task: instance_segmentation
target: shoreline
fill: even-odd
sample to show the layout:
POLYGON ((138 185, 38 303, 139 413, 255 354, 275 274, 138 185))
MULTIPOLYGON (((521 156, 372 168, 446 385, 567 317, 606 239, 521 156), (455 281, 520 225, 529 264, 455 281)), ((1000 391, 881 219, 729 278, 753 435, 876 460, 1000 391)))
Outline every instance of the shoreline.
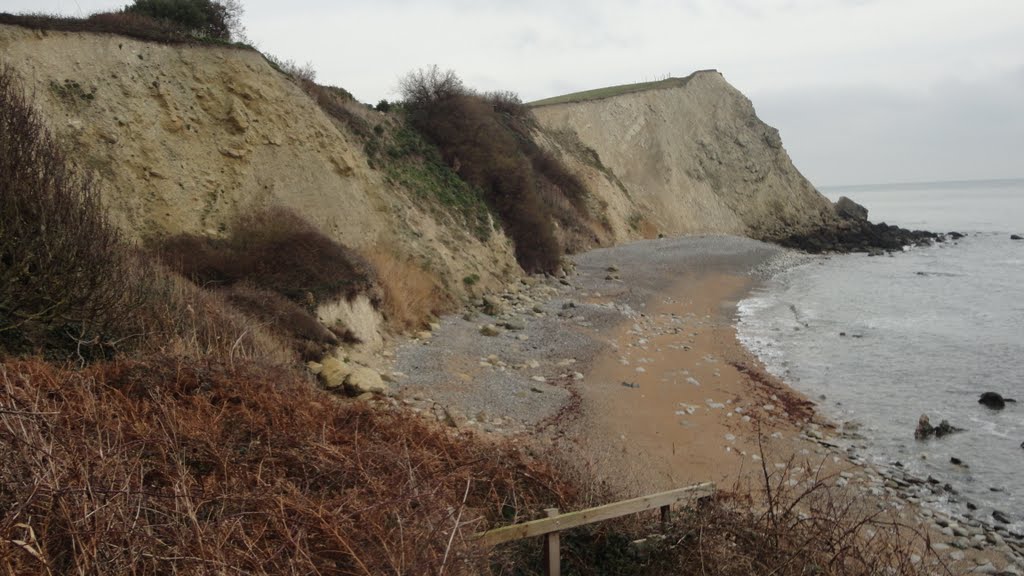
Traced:
POLYGON ((521 444, 555 448, 599 481, 630 497, 709 480, 724 488, 754 482, 763 471, 789 470, 798 461, 791 483, 808 481, 816 465, 839 487, 917 530, 927 532, 935 546, 923 557, 962 571, 990 564, 1000 569, 1013 570, 1020 560, 993 528, 946 520, 906 499, 906 493, 922 486, 910 478, 889 476, 840 448, 840 431, 815 410, 806 397, 768 372, 754 354, 736 336, 737 305, 786 251, 775 246, 729 237, 690 238, 632 243, 576 256, 577 272, 566 279, 529 280, 506 291, 498 314, 445 318, 429 339, 410 341, 395 351, 398 372, 410 375, 396 381, 410 407, 457 428, 507 438, 521 444), (481 337, 478 327, 503 323, 509 327, 493 337, 481 337))

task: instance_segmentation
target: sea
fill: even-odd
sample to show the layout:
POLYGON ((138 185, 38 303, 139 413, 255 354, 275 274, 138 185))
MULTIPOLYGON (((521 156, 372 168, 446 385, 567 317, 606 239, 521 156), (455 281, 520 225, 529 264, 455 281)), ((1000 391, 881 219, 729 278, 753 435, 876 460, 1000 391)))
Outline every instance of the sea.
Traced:
POLYGON ((1024 532, 1024 241, 1010 240, 1011 234, 1024 235, 1024 179, 835 187, 820 190, 833 201, 844 195, 868 208, 870 220, 908 228, 968 234, 964 238, 927 247, 906 248, 893 256, 839 255, 817 257, 768 279, 738 306, 737 330, 742 343, 763 361, 767 369, 815 401, 822 414, 860 436, 844 441, 845 446, 881 469, 898 466, 923 479, 930 477, 952 486, 959 494, 944 496, 928 504, 948 514, 965 515, 993 524, 992 510, 1000 510, 1012 520, 1011 531, 1024 532), (936 439, 915 441, 914 432, 921 414, 927 414, 934 426, 944 419, 966 431, 936 439), (994 411, 978 403, 979 395, 987 390, 1020 400, 994 411))

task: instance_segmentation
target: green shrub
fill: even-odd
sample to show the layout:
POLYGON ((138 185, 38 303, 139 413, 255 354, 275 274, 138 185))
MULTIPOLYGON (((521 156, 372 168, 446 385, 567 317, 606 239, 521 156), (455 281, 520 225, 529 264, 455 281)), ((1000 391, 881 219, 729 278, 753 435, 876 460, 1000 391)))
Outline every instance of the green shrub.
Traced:
POLYGON ((381 99, 374 108, 378 111, 386 113, 391 110, 391 104, 385 99, 381 99))
POLYGON ((238 31, 241 8, 237 2, 222 2, 211 0, 134 0, 133 4, 125 8, 125 12, 141 14, 156 19, 171 22, 195 36, 227 41, 231 39, 232 33, 238 31))

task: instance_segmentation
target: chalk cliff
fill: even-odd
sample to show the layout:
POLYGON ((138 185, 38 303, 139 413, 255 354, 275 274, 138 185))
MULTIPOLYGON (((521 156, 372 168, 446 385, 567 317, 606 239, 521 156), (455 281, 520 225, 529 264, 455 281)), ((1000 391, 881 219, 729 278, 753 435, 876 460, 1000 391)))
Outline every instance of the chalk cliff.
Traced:
POLYGON ((658 82, 635 91, 629 87, 585 93, 552 99, 557 103, 535 105, 532 109, 547 133, 573 137, 594 151, 607 171, 614 174, 622 186, 601 186, 600 192, 621 218, 645 221, 663 234, 724 233, 773 240, 816 228, 835 220, 832 205, 798 172, 783 147, 778 131, 759 120, 750 101, 715 71, 699 71, 686 78, 658 82))

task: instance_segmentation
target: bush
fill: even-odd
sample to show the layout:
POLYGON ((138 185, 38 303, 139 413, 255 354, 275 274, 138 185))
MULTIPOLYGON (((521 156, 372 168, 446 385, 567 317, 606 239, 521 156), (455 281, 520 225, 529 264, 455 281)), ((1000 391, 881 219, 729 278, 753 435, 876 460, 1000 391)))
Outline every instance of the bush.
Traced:
MULTIPOLYGON (((410 73, 400 84, 409 121, 440 149, 444 161, 469 184, 482 190, 488 206, 499 216, 506 231, 514 242, 517 261, 528 272, 555 272, 566 247, 556 236, 554 223, 589 241, 592 236, 586 225, 589 217, 585 203, 586 189, 557 159, 539 149, 532 139, 533 119, 514 92, 498 92, 481 96, 467 89, 452 71, 442 72, 436 66, 410 73)), ((574 241, 574 247, 586 243, 574 241)))
MULTIPOLYGON (((339 335, 334 334, 323 325, 306 309, 276 293, 258 288, 243 282, 226 289, 223 294, 228 303, 234 308, 249 317, 258 320, 271 332, 277 334, 292 343, 292 348, 298 351, 304 361, 318 361, 332 348, 340 343, 339 335)), ((341 333, 341 338, 351 343, 357 341, 349 334, 341 333)))
POLYGON ((250 362, 236 366, 157 355, 140 360, 98 364, 82 371, 60 370, 34 360, 0 364, 0 570, 3 574, 220 574, 227 565, 246 574, 478 574, 487 569, 471 535, 493 521, 518 521, 518 515, 564 504, 574 492, 554 470, 511 447, 449 432, 405 412, 374 409, 361 402, 336 402, 291 372, 250 362))
POLYGON ((339 298, 353 299, 357 294, 368 294, 373 302, 379 303, 373 272, 368 263, 352 250, 332 240, 295 213, 287 209, 275 207, 240 216, 232 223, 227 239, 215 239, 185 234, 156 242, 154 252, 165 264, 204 287, 228 287, 244 281, 256 287, 276 293, 311 310, 324 301, 339 298))
POLYGON ((385 99, 381 99, 375 107, 376 110, 385 113, 389 112, 391 109, 391 104, 385 99))
POLYGON ((70 169, 63 152, 44 127, 9 67, 0 68, 0 351, 17 352, 48 346, 57 351, 103 344, 122 333, 124 319, 138 305, 133 260, 114 225, 105 216, 94 181, 70 169))
POLYGON ((382 296, 381 308, 385 319, 389 325, 400 330, 410 330, 423 327, 431 317, 438 315, 445 311, 450 303, 444 295, 441 284, 437 277, 410 260, 397 257, 390 251, 376 249, 367 253, 367 259, 372 265, 381 288, 382 296))
POLYGON ((240 33, 241 6, 235 1, 222 2, 213 0, 134 0, 133 4, 125 8, 125 12, 141 14, 159 20, 170 22, 194 36, 226 41, 232 38, 233 32, 237 37, 240 33))
POLYGON ((141 273, 151 279, 144 293, 144 301, 138 310, 127 319, 135 338, 126 342, 122 348, 139 354, 172 353, 177 357, 232 362, 242 360, 282 366, 295 364, 296 355, 291 334, 261 320, 249 318, 234 308, 220 291, 204 290, 163 266, 147 261, 141 267, 141 273))

